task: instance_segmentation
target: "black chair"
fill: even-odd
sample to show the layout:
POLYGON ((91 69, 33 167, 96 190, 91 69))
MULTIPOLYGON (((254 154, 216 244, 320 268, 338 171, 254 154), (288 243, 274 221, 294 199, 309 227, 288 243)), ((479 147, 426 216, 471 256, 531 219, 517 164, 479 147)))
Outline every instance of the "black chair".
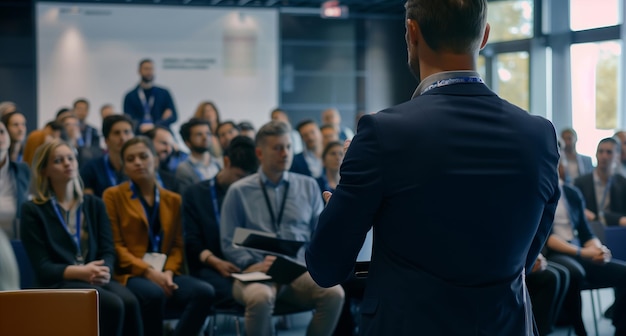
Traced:
POLYGON ((21 240, 11 240, 11 244, 17 261, 20 275, 20 288, 24 289, 35 288, 35 275, 33 270, 32 265, 27 255, 24 247, 21 240))

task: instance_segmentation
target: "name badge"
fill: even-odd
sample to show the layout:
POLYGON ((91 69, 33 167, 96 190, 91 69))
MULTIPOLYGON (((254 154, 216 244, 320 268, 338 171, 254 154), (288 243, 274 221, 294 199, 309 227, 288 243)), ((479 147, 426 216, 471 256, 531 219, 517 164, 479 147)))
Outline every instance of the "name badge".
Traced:
POLYGON ((151 253, 146 253, 143 258, 143 261, 149 264, 154 269, 162 272, 167 258, 166 254, 153 252, 151 253))

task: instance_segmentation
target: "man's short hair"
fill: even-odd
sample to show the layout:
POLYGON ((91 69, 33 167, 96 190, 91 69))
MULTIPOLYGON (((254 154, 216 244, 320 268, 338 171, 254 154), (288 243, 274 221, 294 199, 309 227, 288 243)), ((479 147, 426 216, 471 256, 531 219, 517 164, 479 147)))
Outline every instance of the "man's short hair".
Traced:
POLYGON ((235 129, 238 131, 239 131, 239 127, 233 121, 227 120, 229 121, 226 121, 219 123, 216 129, 216 133, 215 135, 219 137, 219 130, 222 126, 226 125, 230 125, 235 129))
POLYGON ((140 70, 142 66, 144 65, 142 64, 149 63, 153 63, 152 59, 146 58, 144 59, 142 59, 139 63, 139 68, 140 70))
POLYGON ((259 163, 255 151, 255 144, 253 140, 246 136, 236 136, 231 141, 229 145, 225 150, 223 154, 224 156, 229 158, 232 167, 236 167, 241 169, 245 172, 249 174, 255 173, 258 169, 259 163))
POLYGON ((272 136, 282 136, 287 134, 291 131, 290 127, 286 123, 279 121, 274 120, 267 123, 262 126, 257 133, 255 139, 255 143, 257 147, 263 145, 266 138, 272 136))
POLYGON ((64 113, 70 111, 70 108, 64 107, 60 109, 59 109, 56 114, 56 118, 58 118, 64 113))
POLYGON ((164 126, 160 125, 155 125, 152 129, 144 133, 143 135, 147 136, 150 140, 154 141, 154 139, 158 130, 163 130, 173 135, 170 129, 164 126))
POLYGON ((487 17, 487 0, 408 0, 405 5, 407 19, 415 20, 427 45, 434 51, 449 51, 461 54, 478 50, 482 41, 487 17))
POLYGON ((299 133, 303 127, 307 125, 312 124, 316 126, 317 126, 317 124, 314 120, 310 119, 306 119, 298 123, 296 129, 297 129, 299 133))
POLYGON ((562 138, 565 133, 571 133, 574 137, 575 139, 579 139, 578 138, 576 131, 572 128, 566 128, 562 130, 560 134, 562 138))
POLYGON ((184 142, 188 142, 190 141, 191 131, 192 128, 199 125, 204 125, 208 126, 210 131, 210 124, 207 120, 196 118, 192 118, 187 122, 183 124, 180 128, 179 133, 184 142))
POLYGON ((255 129, 251 122, 245 121, 241 121, 237 126, 237 128, 241 131, 255 131, 255 129))
POLYGON ((609 143, 613 144, 616 149, 617 153, 621 151, 621 147, 619 142, 615 139, 611 137, 606 137, 608 138, 604 138, 598 142, 598 148, 601 144, 605 143, 609 143))
POLYGON ((77 104, 82 103, 86 104, 88 108, 90 106, 89 102, 84 98, 80 98, 76 100, 75 100, 73 104, 74 109, 77 105, 77 104))
POLYGON ((111 115, 104 118, 102 124, 102 133, 105 139, 108 139, 108 137, 114 125, 120 122, 125 122, 129 124, 132 130, 133 126, 133 122, 128 116, 124 115, 111 115))

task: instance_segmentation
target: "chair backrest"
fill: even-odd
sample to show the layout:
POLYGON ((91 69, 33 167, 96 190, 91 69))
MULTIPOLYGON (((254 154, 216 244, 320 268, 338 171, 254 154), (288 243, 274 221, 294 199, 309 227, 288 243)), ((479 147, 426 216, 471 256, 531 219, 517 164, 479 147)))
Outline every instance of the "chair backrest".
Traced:
POLYGON ((606 227, 605 232, 605 240, 604 244, 611 250, 612 257, 626 262, 626 227, 606 227))
POLYGON ((98 303, 98 292, 94 289, 75 290, 71 289, 47 289, 45 290, 25 290, 0 292, 0 335, 24 336, 31 335, 62 336, 99 336, 98 303))
POLYGON ((30 261, 26 253, 24 246, 20 240, 11 240, 11 244, 18 264, 20 276, 20 288, 24 289, 33 288, 35 285, 35 275, 30 261))

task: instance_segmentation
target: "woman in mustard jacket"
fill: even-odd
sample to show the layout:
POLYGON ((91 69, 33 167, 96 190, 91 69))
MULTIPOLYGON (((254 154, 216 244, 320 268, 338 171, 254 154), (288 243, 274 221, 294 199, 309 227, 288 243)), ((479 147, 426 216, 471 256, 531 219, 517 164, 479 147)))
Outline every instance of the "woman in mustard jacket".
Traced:
POLYGON ((163 316, 166 308, 180 310, 182 314, 176 327, 174 335, 195 335, 199 333, 211 309, 211 305, 215 295, 214 290, 209 284, 181 274, 183 267, 183 242, 181 210, 181 197, 177 194, 161 188, 157 182, 155 168, 157 160, 154 148, 150 140, 140 135, 126 142, 121 151, 124 172, 129 177, 128 181, 106 190, 102 196, 111 222, 114 242, 118 258, 114 273, 115 279, 128 287, 137 297, 141 306, 145 335, 163 335, 163 316))

